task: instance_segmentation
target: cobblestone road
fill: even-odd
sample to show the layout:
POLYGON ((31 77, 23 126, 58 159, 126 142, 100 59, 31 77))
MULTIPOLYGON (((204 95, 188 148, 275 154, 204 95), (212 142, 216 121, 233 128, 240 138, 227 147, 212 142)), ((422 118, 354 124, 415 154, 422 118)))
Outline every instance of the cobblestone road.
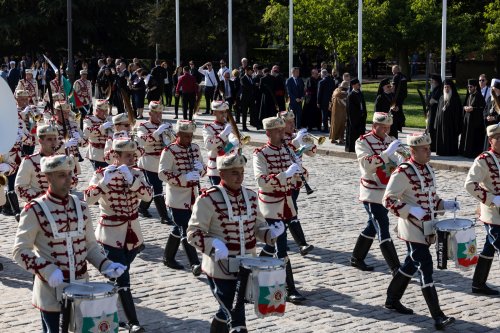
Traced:
MULTIPOLYGON (((367 259, 368 263, 375 266, 375 271, 370 273, 362 272, 349 266, 348 262, 354 243, 366 220, 366 213, 357 199, 359 170, 354 160, 319 155, 315 159, 307 158, 305 163, 311 174, 310 182, 315 191, 311 196, 301 193, 299 200, 299 214, 308 240, 317 248, 306 257, 300 256, 293 241, 289 242, 296 281, 299 289, 308 299, 302 306, 288 304, 285 316, 257 319, 250 305, 247 306, 248 327, 253 332, 378 332, 383 331, 406 332, 425 332, 433 330, 432 321, 416 280, 410 284, 401 302, 415 310, 415 314, 410 316, 399 315, 384 308, 385 292, 391 278, 378 246, 374 246, 367 259)), ((217 307, 204 277, 194 278, 189 271, 177 271, 166 268, 161 262, 163 250, 170 229, 153 218, 141 220, 147 249, 135 260, 131 271, 133 290, 140 320, 150 332, 208 332, 211 318, 217 307)), ((40 323, 39 314, 31 305, 31 276, 11 261, 11 250, 17 225, 13 218, 0 216, 0 259, 5 268, 0 274, 0 327, 2 332, 38 332, 40 323)), ((456 317, 457 321, 448 332, 500 332, 500 323, 497 318, 498 303, 496 298, 474 296, 470 293, 472 271, 458 271, 451 262, 447 271, 435 271, 434 275, 442 307, 445 313, 456 317)), ((459 215, 468 218, 473 218, 476 205, 462 190, 465 173, 447 171, 437 171, 438 193, 444 198, 451 199, 457 196, 462 208, 459 215)), ((90 164, 85 160, 78 190, 86 186, 92 174, 90 164)), ((499 263, 496 259, 488 281, 494 286, 500 286, 499 263)), ((248 163, 246 183, 250 188, 255 188, 251 163, 248 163)), ((479 224, 476 228, 479 248, 484 242, 485 232, 479 224)), ((403 241, 395 240, 400 259, 404 258, 403 241)), ((94 280, 102 279, 92 267, 91 275, 94 280)), ((178 256, 183 263, 188 262, 182 250, 178 256)), ((92 206, 91 210, 95 221, 98 206, 92 206)), ((251 151, 248 147, 245 152, 251 158, 251 151)), ((391 216, 391 226, 397 221, 391 216)), ((157 217, 153 204, 151 211, 157 217)))

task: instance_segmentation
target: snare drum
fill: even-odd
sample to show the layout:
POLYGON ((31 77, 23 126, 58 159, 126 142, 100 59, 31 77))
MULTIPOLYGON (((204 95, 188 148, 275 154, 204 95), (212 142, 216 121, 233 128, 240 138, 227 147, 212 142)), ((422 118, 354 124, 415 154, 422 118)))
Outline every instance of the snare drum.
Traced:
POLYGON ((284 314, 286 305, 286 276, 285 265, 284 260, 267 257, 256 257, 252 258, 245 258, 241 260, 241 266, 251 271, 248 280, 245 297, 249 303, 253 303, 256 315, 260 318, 273 315, 276 316, 281 316, 284 314))
POLYGON ((119 325, 117 303, 117 288, 109 283, 97 282, 72 283, 63 290, 63 301, 71 301, 70 331, 79 333, 96 332, 100 333, 109 332, 118 332, 119 325))
POLYGON ((437 233, 438 241, 436 246, 438 261, 438 268, 443 269, 447 269, 446 261, 449 259, 454 260, 456 267, 463 269, 469 268, 475 265, 478 259, 476 238, 474 226, 476 224, 472 220, 459 218, 438 221, 435 226, 437 233))

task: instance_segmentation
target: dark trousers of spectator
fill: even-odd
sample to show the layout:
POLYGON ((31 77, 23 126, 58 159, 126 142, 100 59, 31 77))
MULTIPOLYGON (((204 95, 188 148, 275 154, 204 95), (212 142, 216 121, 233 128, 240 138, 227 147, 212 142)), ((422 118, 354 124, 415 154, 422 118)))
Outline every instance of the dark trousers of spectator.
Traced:
POLYGON ((240 103, 240 110, 242 118, 242 123, 244 130, 247 126, 247 115, 250 114, 251 116, 252 112, 253 108, 254 108, 255 104, 253 100, 241 100, 240 103))
POLYGON ((196 93, 184 93, 183 92, 182 97, 183 118, 183 119, 187 119, 192 120, 193 114, 196 98, 196 93), (188 116, 188 112, 189 110, 189 114, 188 116))
POLYGON ((211 107, 211 102, 213 101, 213 97, 215 88, 212 86, 213 87, 209 87, 205 86, 204 94, 206 103, 206 114, 212 114, 211 107))
POLYGON ((324 132, 328 132, 329 128, 329 117, 331 113, 328 107, 322 107, 321 110, 322 116, 323 130, 324 132))
POLYGON ((181 93, 179 96, 174 96, 174 111, 176 119, 178 117, 179 105, 180 99, 182 95, 181 93))
POLYGON ((168 83, 170 84, 166 84, 165 87, 163 97, 164 95, 165 99, 164 105, 169 106, 171 106, 172 100, 172 84, 168 83))

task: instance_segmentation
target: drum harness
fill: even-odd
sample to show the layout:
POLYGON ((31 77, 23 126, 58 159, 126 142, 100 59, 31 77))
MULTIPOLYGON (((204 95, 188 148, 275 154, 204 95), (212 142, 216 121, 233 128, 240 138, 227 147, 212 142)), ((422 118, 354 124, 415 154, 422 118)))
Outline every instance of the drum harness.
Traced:
MULTIPOLYGON (((491 156, 494 161, 497 168, 497 170, 499 173, 500 176, 500 164, 496 156, 494 155, 496 154, 489 151, 484 152, 486 153, 490 156, 491 156)), ((500 215, 500 207, 498 210, 498 211, 500 215)))

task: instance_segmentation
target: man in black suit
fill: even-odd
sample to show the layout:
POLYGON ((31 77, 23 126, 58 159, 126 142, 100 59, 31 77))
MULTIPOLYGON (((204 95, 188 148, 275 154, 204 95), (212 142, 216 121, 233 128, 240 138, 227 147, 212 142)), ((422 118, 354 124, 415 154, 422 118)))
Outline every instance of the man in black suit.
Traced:
POLYGON ((318 84, 317 99, 318 107, 321 111, 322 115, 323 129, 322 131, 325 133, 329 133, 329 128, 328 128, 330 109, 329 111, 329 106, 332 95, 335 88, 335 82, 326 69, 321 70, 321 79, 318 84))
POLYGON ((12 91, 13 92, 14 92, 16 88, 21 77, 21 75, 20 71, 16 66, 16 62, 14 61, 10 61, 9 65, 11 66, 7 75, 7 82, 12 91))
POLYGON ((255 107, 254 86, 252 77, 253 71, 251 67, 247 66, 244 70, 244 75, 240 78, 241 88, 240 101, 242 117, 243 130, 246 131, 248 130, 246 126, 247 125, 246 121, 248 112, 253 113, 253 108, 255 107))
POLYGON ((156 83, 158 91, 157 93, 160 97, 160 103, 162 103, 162 99, 161 96, 163 95, 164 91, 164 87, 165 83, 164 82, 167 75, 165 68, 161 66, 161 62, 158 58, 155 61, 155 66, 151 71, 151 75, 154 79, 156 83))
POLYGON ((281 111, 276 109, 277 105, 276 106, 275 89, 275 83, 276 79, 271 75, 271 71, 267 68, 264 68, 263 72, 264 76, 260 80, 260 84, 261 98, 259 112, 259 118, 260 122, 266 118, 273 117, 276 113, 281 111))
MULTIPOLYGON (((236 90, 234 84, 234 82, 230 80, 230 75, 229 71, 224 72, 223 80, 219 81, 217 89, 214 96, 214 100, 220 100, 222 96, 222 98, 227 102, 229 106, 229 111, 227 112, 232 112, 232 108, 235 100, 237 97, 236 90)), ((236 123, 239 123, 239 119, 236 119, 236 123)))
POLYGON ((347 112, 346 142, 345 147, 345 152, 355 152, 355 143, 358 138, 365 133, 366 121, 367 113, 365 99, 360 89, 361 85, 359 80, 357 78, 350 81, 352 89, 347 98, 346 108, 347 112))
POLYGON ((301 128, 302 120, 302 104, 304 99, 305 93, 304 88, 304 84, 303 80, 299 76, 299 67, 295 67, 291 69, 291 75, 286 81, 286 87, 289 98, 290 99, 289 108, 294 112, 296 121, 296 128, 299 129, 301 128))
POLYGON ((278 65, 274 65, 272 68, 271 73, 275 80, 274 93, 279 110, 282 111, 286 110, 285 96, 286 94, 285 81, 281 73, 280 74, 280 69, 278 65))

